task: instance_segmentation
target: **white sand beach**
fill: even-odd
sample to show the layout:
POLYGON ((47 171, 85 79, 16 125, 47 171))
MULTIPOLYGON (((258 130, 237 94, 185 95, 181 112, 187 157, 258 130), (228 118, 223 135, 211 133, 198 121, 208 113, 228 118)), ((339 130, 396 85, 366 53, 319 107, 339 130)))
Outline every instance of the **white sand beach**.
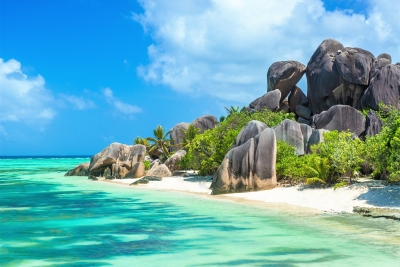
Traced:
MULTIPOLYGON (((277 187, 271 190, 218 195, 219 199, 224 198, 239 201, 243 200, 261 202, 272 204, 283 204, 312 209, 322 212, 346 212, 351 213, 355 207, 400 209, 400 186, 384 186, 382 182, 369 179, 360 179, 349 186, 342 187, 335 190, 332 188, 316 189, 299 186, 285 187, 277 187)), ((157 190, 181 191, 183 192, 209 195, 217 198, 217 196, 212 196, 210 186, 212 182, 208 179, 194 176, 188 177, 175 176, 173 177, 166 177, 159 181, 151 181, 147 184, 131 186, 137 188, 145 188, 157 190)), ((104 182, 128 186, 139 179, 115 179, 104 182)))

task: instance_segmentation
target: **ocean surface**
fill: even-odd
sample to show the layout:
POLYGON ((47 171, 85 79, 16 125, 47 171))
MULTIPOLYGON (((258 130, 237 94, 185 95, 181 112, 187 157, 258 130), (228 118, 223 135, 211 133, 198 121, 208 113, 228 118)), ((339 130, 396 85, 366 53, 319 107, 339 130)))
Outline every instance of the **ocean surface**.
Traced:
POLYGON ((10 159, 0 158, 0 266, 286 266, 371 266, 400 267, 400 222, 391 220, 366 218, 353 214, 334 214, 310 215, 256 205, 242 204, 200 195, 135 188, 90 181, 85 177, 64 177, 65 173, 79 163, 89 161, 89 158, 67 158, 63 157, 21 158, 14 157, 10 159))

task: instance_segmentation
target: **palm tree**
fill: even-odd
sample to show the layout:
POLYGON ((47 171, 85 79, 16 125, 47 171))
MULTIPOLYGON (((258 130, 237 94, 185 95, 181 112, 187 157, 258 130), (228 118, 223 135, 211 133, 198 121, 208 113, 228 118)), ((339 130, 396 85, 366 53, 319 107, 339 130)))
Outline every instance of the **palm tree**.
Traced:
POLYGON ((224 106, 224 107, 227 111, 228 112, 228 116, 241 112, 240 111, 239 109, 241 108, 239 106, 235 107, 231 106, 228 110, 228 108, 224 106))
POLYGON ((306 166, 306 168, 316 176, 309 178, 306 179, 306 183, 307 185, 318 184, 325 184, 331 182, 328 180, 329 176, 329 160, 328 158, 324 158, 316 157, 310 162, 312 166, 306 166))
POLYGON ((142 145, 146 146, 146 148, 150 145, 147 139, 146 138, 142 138, 139 136, 137 136, 135 140, 134 138, 134 145, 138 144, 142 144, 142 145))
POLYGON ((200 133, 200 129, 191 124, 190 124, 188 128, 189 129, 182 129, 183 139, 182 146, 184 149, 188 149, 196 136, 196 135, 200 133))
POLYGON ((171 140, 166 138, 170 132, 165 133, 165 132, 164 128, 160 125, 159 125, 153 130, 154 136, 154 138, 152 137, 145 138, 149 141, 153 143, 150 146, 149 151, 156 149, 161 149, 161 150, 166 158, 170 157, 169 156, 169 148, 171 145, 171 140))

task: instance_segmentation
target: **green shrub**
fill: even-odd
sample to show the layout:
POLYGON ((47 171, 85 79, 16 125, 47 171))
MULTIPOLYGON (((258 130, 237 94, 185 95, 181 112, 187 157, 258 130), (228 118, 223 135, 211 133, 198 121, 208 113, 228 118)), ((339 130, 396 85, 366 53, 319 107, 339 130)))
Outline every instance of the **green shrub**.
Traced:
POLYGON ((349 184, 345 181, 343 181, 336 183, 334 186, 334 190, 336 190, 338 188, 343 187, 348 185, 349 184))
POLYGON ((150 169, 150 165, 151 165, 149 161, 145 160, 144 159, 143 163, 145 166, 145 170, 149 170, 150 169))

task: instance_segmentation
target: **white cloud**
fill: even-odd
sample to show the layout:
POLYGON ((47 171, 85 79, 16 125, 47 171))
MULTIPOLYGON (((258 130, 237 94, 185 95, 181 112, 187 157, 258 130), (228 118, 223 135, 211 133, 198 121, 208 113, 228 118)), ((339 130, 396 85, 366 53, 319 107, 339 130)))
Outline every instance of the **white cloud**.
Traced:
POLYGON ((118 99, 113 95, 113 91, 109 88, 105 88, 103 91, 103 94, 107 102, 111 105, 119 112, 127 115, 131 115, 135 113, 139 113, 142 111, 141 108, 123 102, 118 99))
POLYGON ((92 109, 97 107, 93 101, 84 99, 83 97, 79 97, 74 95, 70 95, 60 94, 61 95, 59 96, 73 106, 72 107, 78 110, 92 109))
POLYGON ((29 77, 21 71, 21 63, 14 59, 11 59, 5 62, 1 57, 0 59, 0 121, 12 121, 32 123, 40 126, 53 119, 56 113, 52 106, 53 98, 51 91, 47 90, 45 87, 45 80, 40 74, 35 77, 29 77))
POLYGON ((375 56, 385 52, 391 54, 395 62, 400 61, 400 26, 397 13, 400 8, 400 1, 378 0, 371 0, 365 15, 354 11, 336 9, 333 13, 326 11, 321 0, 279 0, 275 1, 251 0, 169 1, 139 0, 145 12, 141 14, 134 14, 133 19, 141 24, 154 41, 148 48, 149 65, 138 67, 138 74, 147 81, 167 85, 177 91, 194 95, 206 94, 222 99, 246 104, 266 91, 266 74, 269 67, 273 62, 283 60, 297 60, 306 65, 313 52, 324 39, 335 38, 346 46, 360 47, 371 51, 375 56))

